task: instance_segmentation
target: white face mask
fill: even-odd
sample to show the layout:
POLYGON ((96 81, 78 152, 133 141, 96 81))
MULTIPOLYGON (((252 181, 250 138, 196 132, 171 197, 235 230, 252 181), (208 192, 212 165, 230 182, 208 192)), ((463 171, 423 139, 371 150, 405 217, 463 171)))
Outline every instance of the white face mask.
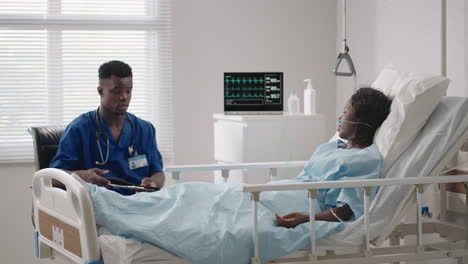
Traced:
POLYGON ((340 126, 342 122, 344 122, 357 125, 359 124, 367 126, 372 129, 374 128, 370 125, 366 123, 360 122, 355 122, 342 119, 341 120, 339 119, 335 121, 337 121, 337 126, 340 126))

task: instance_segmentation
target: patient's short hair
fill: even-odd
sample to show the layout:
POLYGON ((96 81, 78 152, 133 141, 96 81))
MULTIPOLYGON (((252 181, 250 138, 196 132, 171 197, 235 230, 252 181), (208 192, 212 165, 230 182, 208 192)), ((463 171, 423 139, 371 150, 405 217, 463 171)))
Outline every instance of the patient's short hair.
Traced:
POLYGON ((391 99, 380 91, 369 87, 363 87, 359 89, 351 96, 350 103, 354 109, 357 120, 356 121, 368 124, 373 128, 371 128, 365 125, 358 125, 356 133, 357 137, 356 140, 367 145, 372 144, 374 135, 377 129, 385 120, 390 112, 391 99))
POLYGON ((115 60, 114 60, 102 64, 99 68, 98 73, 99 71, 99 79, 107 79, 111 77, 112 76, 120 77, 121 78, 128 77, 132 77, 132 71, 131 67, 127 64, 121 61, 115 60))

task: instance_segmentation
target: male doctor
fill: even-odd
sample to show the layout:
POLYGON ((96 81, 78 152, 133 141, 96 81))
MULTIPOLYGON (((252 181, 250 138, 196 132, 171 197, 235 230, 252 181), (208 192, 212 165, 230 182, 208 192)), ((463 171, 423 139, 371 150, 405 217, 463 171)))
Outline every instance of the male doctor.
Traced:
MULTIPOLYGON (((101 186, 110 187, 110 178, 117 178, 138 186, 153 187, 158 189, 163 187, 165 179, 162 158, 156 144, 156 131, 152 124, 137 117, 127 112, 131 98, 133 85, 131 67, 126 63, 119 61, 110 61, 101 65, 99 69, 99 85, 97 89, 101 99, 100 106, 95 110, 81 115, 72 121, 66 129, 61 139, 56 156, 50 163, 50 167, 61 169, 69 173, 74 173, 80 176, 84 181, 101 186)), ((118 192, 125 195, 134 194, 134 189, 113 188, 118 192)))

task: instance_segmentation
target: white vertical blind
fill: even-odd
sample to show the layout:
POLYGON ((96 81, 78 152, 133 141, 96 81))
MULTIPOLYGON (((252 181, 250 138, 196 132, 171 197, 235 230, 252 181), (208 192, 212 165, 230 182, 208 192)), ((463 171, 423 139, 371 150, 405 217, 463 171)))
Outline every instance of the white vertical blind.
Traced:
POLYGON ((172 85, 170 0, 88 0, 22 0, 20 1, 0 1, 0 112, 0 162, 29 161, 33 159, 32 138, 26 131, 28 127, 35 126, 67 124, 80 114, 97 108, 99 104, 98 85, 98 68, 104 62, 112 60, 121 60, 132 66, 134 87, 129 112, 151 122, 156 127, 158 145, 166 163, 173 159, 172 126, 172 85))

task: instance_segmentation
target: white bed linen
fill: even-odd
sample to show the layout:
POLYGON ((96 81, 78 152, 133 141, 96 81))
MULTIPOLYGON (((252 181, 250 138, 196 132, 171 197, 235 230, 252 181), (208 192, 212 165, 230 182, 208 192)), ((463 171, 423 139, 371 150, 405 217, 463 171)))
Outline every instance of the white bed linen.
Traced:
MULTIPOLYGON (((389 171, 386 178, 413 177, 427 176, 444 156, 460 138, 468 127, 468 99, 451 97, 444 97, 439 104, 419 134, 403 155, 402 154, 389 171)), ((179 260, 181 259, 153 245, 112 235, 102 235, 98 238, 105 263, 120 264, 127 264, 133 261, 152 260, 179 260)), ((383 229, 392 221, 394 217, 399 217, 399 214, 412 194, 411 187, 384 187, 379 190, 370 208, 371 239, 375 238, 381 234, 383 229), (395 197, 403 197, 403 199, 395 199, 395 197)), ((317 246, 322 249, 345 249, 356 248, 363 240, 363 217, 353 222, 347 223, 343 231, 317 241, 317 246)))
POLYGON ((180 263, 190 263, 166 251, 151 244, 124 237, 114 235, 101 229, 99 231, 100 234, 98 238, 100 249, 105 264, 128 264, 136 262, 151 261, 180 261, 180 263))

